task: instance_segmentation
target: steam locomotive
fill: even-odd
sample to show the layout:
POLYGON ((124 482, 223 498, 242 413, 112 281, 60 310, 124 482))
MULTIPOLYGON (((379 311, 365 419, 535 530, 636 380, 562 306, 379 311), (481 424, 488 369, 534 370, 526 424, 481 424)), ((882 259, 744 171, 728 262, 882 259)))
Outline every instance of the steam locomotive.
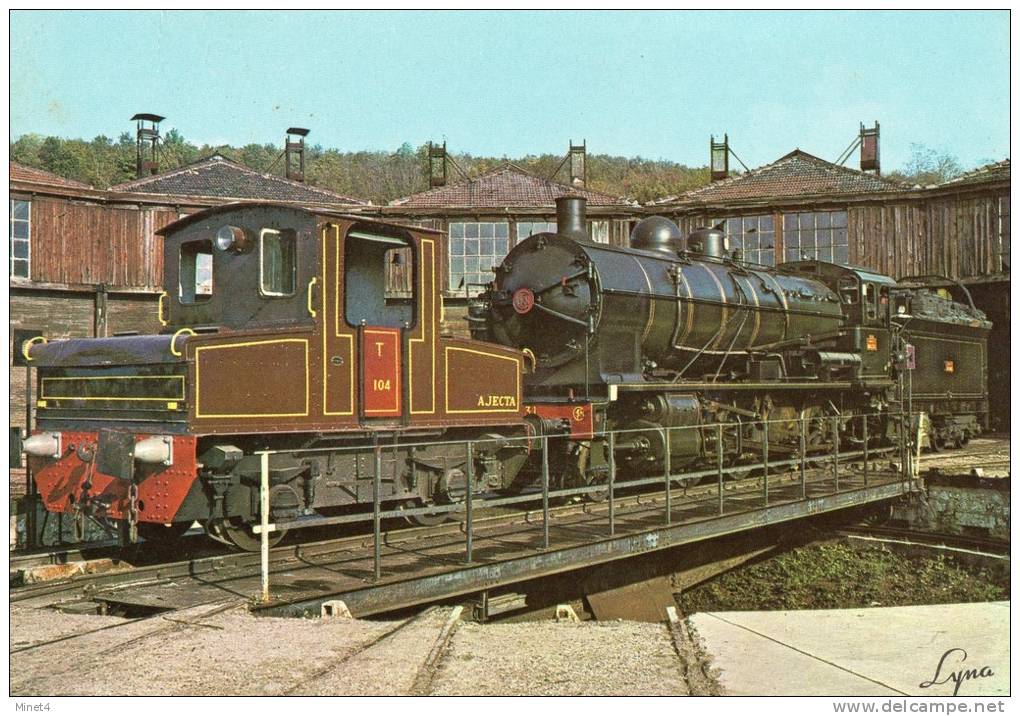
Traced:
MULTIPOLYGON (((736 473, 762 450, 762 420, 776 421, 768 440, 775 450, 792 445, 803 417, 810 450, 828 451, 833 422, 875 412, 868 434, 878 441, 895 429, 882 416, 910 399, 910 375, 918 404, 931 414, 932 445, 960 444, 979 432, 987 417, 986 341, 990 325, 979 311, 932 292, 853 267, 804 260, 773 269, 744 262, 726 249, 726 236, 711 228, 684 237, 669 220, 650 216, 636 226, 628 249, 592 243, 585 233, 584 199, 565 197, 557 202, 557 232, 537 234, 515 246, 497 269, 494 283, 469 306, 470 340, 445 334, 439 271, 443 242, 439 232, 343 214, 268 203, 229 204, 189 216, 163 229, 165 282, 159 304, 160 334, 52 341, 33 339, 15 348, 37 371, 37 429, 22 444, 45 509, 121 529, 125 539, 172 539, 198 520, 212 538, 243 549, 256 548, 261 450, 271 450, 269 509, 273 522, 350 509, 374 500, 377 469, 383 506, 426 507, 460 502, 467 494, 520 491, 538 475, 534 436, 551 436, 554 486, 594 485, 607 479, 610 457, 604 430, 630 430, 614 447, 617 468, 638 476, 663 467, 667 440, 673 467, 712 459, 705 425, 725 421, 724 460, 736 473), (386 282, 387 267, 403 261, 412 273, 410 292, 393 292, 386 282), (470 454, 460 440, 482 440, 470 454)), ((418 523, 444 519, 415 510, 418 523)))

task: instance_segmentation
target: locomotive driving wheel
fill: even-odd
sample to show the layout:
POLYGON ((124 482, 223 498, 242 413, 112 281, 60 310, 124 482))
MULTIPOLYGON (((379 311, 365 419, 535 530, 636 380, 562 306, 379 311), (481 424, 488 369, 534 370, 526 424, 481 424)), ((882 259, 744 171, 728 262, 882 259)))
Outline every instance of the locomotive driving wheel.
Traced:
MULTIPOLYGON (((437 526, 450 519, 451 513, 428 513, 426 514, 405 515, 404 518, 409 524, 414 526, 431 527, 437 526)), ((412 499, 401 503, 399 507, 400 511, 430 507, 420 500, 412 499)))
MULTIPOLYGON (((252 529, 253 525, 243 523, 233 518, 209 520, 205 526, 208 535, 218 541, 237 548, 243 551, 253 552, 261 550, 261 536, 254 533, 252 529)), ((273 547, 279 544, 287 534, 287 530, 280 530, 269 533, 269 546, 273 547)))

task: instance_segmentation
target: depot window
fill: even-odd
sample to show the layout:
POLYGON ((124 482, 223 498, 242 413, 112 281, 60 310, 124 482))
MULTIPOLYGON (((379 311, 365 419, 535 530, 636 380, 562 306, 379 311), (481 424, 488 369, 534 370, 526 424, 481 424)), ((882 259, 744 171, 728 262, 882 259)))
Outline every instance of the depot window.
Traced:
POLYGON ((473 295, 481 292, 486 284, 494 280, 494 273, 491 268, 503 261, 509 249, 509 222, 453 222, 449 224, 450 252, 449 288, 454 291, 463 292, 473 295))
POLYGON ((710 225, 715 226, 721 221, 725 221, 723 229, 728 239, 730 250, 741 248, 743 261, 769 266, 775 266, 775 223, 772 215, 757 215, 753 216, 734 217, 723 219, 710 219, 710 225))
POLYGON ((263 295, 274 297, 294 295, 296 276, 296 237, 294 232, 263 229, 260 234, 259 250, 260 254, 260 290, 263 295))
POLYGON ((9 276, 29 278, 30 254, 30 224, 31 202, 18 200, 10 200, 9 253, 9 276))
POLYGON ((208 300, 212 296, 214 288, 213 265, 213 245, 211 240, 188 241, 181 245, 179 264, 179 299, 182 304, 192 304, 208 300))
POLYGON ((813 260, 841 264, 849 263, 847 211, 832 211, 830 212, 808 212, 785 214, 783 218, 783 237, 786 261, 813 260))

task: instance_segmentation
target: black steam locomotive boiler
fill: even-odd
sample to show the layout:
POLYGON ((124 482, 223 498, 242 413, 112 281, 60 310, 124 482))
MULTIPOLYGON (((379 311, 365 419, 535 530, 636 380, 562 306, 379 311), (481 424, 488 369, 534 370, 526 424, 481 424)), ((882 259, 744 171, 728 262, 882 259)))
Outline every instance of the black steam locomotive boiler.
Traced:
POLYGON ((580 484, 598 483, 609 472, 606 440, 588 439, 605 429, 628 430, 631 437, 616 446, 616 464, 641 474, 663 469, 668 431, 671 465, 693 464, 716 454, 717 446, 703 425, 727 423, 723 440, 724 459, 733 472, 760 459, 765 429, 772 454, 797 452, 803 422, 810 450, 829 451, 836 431, 851 441, 890 439, 897 423, 887 416, 909 408, 908 362, 918 361, 913 383, 925 390, 925 400, 942 406, 941 426, 948 425, 961 440, 980 431, 988 411, 984 382, 988 323, 976 309, 953 303, 951 312, 921 289, 900 287, 894 279, 858 268, 815 261, 794 262, 771 268, 741 261, 719 229, 698 229, 685 238, 674 223, 662 217, 647 217, 634 228, 627 248, 595 243, 586 237, 584 199, 569 197, 557 201, 558 232, 536 234, 516 246, 497 269, 495 281, 470 310, 472 336, 521 349, 533 357, 534 372, 526 378, 526 406, 539 431, 569 431, 573 439, 560 455, 562 473, 580 484), (936 381, 927 376, 948 349, 961 357, 936 381), (950 393, 958 387, 967 397, 947 404, 927 391, 950 393), (954 343, 936 336, 952 330, 954 343))

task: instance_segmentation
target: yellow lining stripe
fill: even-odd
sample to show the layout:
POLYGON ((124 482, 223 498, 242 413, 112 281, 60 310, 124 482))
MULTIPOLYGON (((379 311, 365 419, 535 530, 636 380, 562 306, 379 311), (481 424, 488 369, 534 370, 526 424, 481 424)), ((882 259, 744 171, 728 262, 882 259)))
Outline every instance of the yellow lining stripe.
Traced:
POLYGON ((635 262, 640 269, 645 279, 649 294, 649 312, 645 327, 641 336, 640 343, 642 347, 653 326, 655 314, 655 298, 653 294, 652 284, 648 275, 642 264, 636 257, 632 257, 635 262))
POLYGON ((451 414, 505 413, 519 413, 521 409, 521 376, 522 372, 521 359, 510 356, 506 356, 455 346, 446 346, 444 356, 445 379, 444 381, 446 413, 451 414), (517 408, 464 409, 451 410, 449 406, 449 355, 450 351, 458 351, 509 361, 515 363, 516 387, 515 401, 517 408))
MULTIPOLYGON (((354 335, 340 334, 339 329, 339 312, 335 319, 334 329, 335 337, 346 339, 348 343, 348 354, 346 358, 349 366, 350 380, 350 409, 345 411, 329 411, 328 406, 328 370, 329 352, 327 344, 328 309, 328 298, 329 288, 328 283, 325 279, 327 267, 327 240, 328 225, 322 228, 322 269, 324 277, 322 295, 322 342, 323 399, 322 406, 323 415, 349 416, 354 414, 355 400, 354 389, 355 385, 354 366, 354 335)), ((338 311, 339 301, 340 259, 340 238, 338 225, 332 225, 335 231, 336 256, 335 269, 335 280, 332 287, 336 297, 336 306, 338 311)))
POLYGON ((421 238, 420 242, 421 246, 421 260, 419 270, 419 287, 421 314, 418 326, 422 336, 408 339, 408 380, 409 414, 435 414, 436 382, 436 331, 435 298, 438 292, 436 281, 436 256, 434 240, 421 238), (413 386, 414 372, 414 346, 418 343, 429 343, 431 348, 429 352, 431 363, 431 382, 430 386, 431 406, 429 410, 416 410, 414 404, 414 390, 413 386), (424 275, 426 266, 424 249, 427 243, 429 250, 429 259, 428 264, 431 274, 431 285, 429 293, 429 310, 425 311, 426 297, 424 275), (429 321, 426 325, 426 315, 429 321))
POLYGON ((293 338, 289 339, 279 339, 248 341, 244 342, 203 346, 196 346, 194 350, 195 368, 195 418, 254 418, 277 417, 304 417, 309 415, 310 393, 310 372, 308 368, 308 361, 309 341, 305 339, 293 338), (207 351, 276 344, 281 343, 299 343, 303 344, 305 356, 304 364, 305 384, 305 408, 303 413, 258 413, 226 414, 202 413, 200 395, 200 355, 201 351, 207 351))
POLYGON ((147 401, 160 402, 170 400, 185 400, 185 377, 178 375, 169 375, 165 376, 92 376, 70 377, 48 377, 42 379, 40 399, 60 400, 107 401, 113 400, 120 401, 147 401), (87 396, 56 395, 46 392, 48 383, 59 381, 83 381, 86 380, 168 380, 179 381, 179 394, 154 397, 87 396))

